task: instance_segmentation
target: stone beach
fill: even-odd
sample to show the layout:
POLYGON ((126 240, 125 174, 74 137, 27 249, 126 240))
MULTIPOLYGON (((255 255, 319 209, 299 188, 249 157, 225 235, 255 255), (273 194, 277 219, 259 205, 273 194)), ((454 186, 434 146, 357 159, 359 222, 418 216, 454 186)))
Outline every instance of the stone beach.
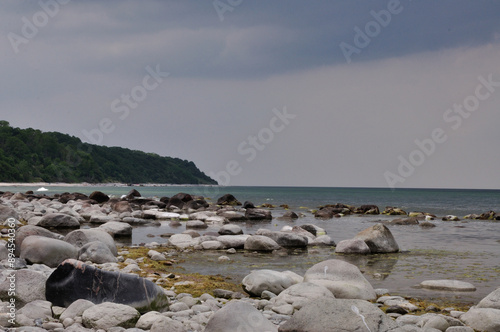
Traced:
MULTIPOLYGON (((336 244, 325 230, 314 224, 286 226, 279 230, 269 230, 266 223, 276 218, 270 205, 255 206, 252 202, 241 202, 230 194, 221 196, 215 203, 209 203, 203 197, 180 193, 171 197, 145 198, 135 189, 123 197, 111 197, 102 192, 94 192, 90 195, 67 193, 48 196, 31 193, 4 193, 0 198, 0 220, 3 226, 0 253, 0 327, 6 331, 302 331, 441 331, 445 332, 500 331, 500 287, 470 308, 440 307, 425 304, 409 297, 391 295, 391 289, 374 289, 358 267, 343 260, 327 259, 310 266, 306 272, 256 269, 240 280, 234 289, 207 288, 194 294, 189 293, 190 286, 204 281, 183 281, 178 274, 169 272, 169 266, 176 265, 183 253, 196 252, 202 260, 204 253, 220 253, 218 260, 223 265, 235 252, 259 253, 265 255, 288 255, 287 251, 320 248, 344 255, 382 255, 400 252, 398 240, 390 230, 395 225, 417 225, 431 227, 436 216, 424 213, 407 213, 398 207, 386 207, 383 211, 373 204, 354 207, 339 203, 321 207, 312 212, 318 220, 333 219, 353 214, 402 216, 395 219, 378 221, 362 230, 351 239, 343 239, 336 244), (182 233, 165 235, 169 239, 164 243, 152 242, 123 247, 118 240, 132 237, 133 227, 172 223, 186 230, 182 233), (262 227, 247 235, 239 225, 241 221, 262 222, 262 227)), ((459 280, 438 279, 422 281, 418 286, 432 291, 473 292, 476 285, 459 280)), ((498 220, 492 211, 483 214, 466 216, 473 219, 498 220)), ((278 217, 293 221, 300 217, 300 213, 287 211, 278 217)), ((457 216, 443 216, 443 220, 456 221, 457 216)))

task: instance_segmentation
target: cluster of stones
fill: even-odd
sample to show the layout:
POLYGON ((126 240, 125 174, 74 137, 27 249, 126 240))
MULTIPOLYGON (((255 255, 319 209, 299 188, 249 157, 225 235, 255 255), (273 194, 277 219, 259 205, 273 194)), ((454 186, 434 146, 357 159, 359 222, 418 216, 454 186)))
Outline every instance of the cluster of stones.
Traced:
MULTIPOLYGON (((416 315, 424 310, 401 296, 390 296, 387 289, 374 289, 356 266, 341 260, 331 259, 313 265, 302 276, 290 271, 254 270, 241 281, 245 294, 217 289, 213 291, 214 296, 206 293, 198 297, 161 288, 152 282, 168 276, 142 278, 123 272, 117 263, 89 264, 74 260, 67 260, 56 268, 38 264, 27 266, 19 266, 15 273, 18 283, 16 298, 17 311, 15 321, 19 331, 107 331, 111 332, 202 331, 208 332, 263 331, 287 332, 296 331, 369 331, 452 332, 497 331, 500 326, 500 288, 494 291, 465 313, 447 307, 438 313, 436 308, 427 308, 427 313, 416 315), (87 287, 91 282, 102 287, 87 287)), ((472 285, 452 280, 425 281, 420 286, 438 290, 470 291, 474 289, 472 285)), ((0 325, 9 328, 7 292, 8 282, 5 271, 0 278, 0 302, 0 325)))

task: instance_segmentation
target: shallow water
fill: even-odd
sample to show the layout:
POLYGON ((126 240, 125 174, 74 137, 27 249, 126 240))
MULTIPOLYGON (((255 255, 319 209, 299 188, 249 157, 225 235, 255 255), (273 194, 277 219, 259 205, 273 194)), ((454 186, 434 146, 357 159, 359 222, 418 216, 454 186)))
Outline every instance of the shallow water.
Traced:
MULTIPOLYGON (((311 248, 307 250, 290 251, 288 255, 257 254, 240 251, 234 255, 230 255, 231 263, 218 263, 217 258, 225 253, 224 251, 183 253, 178 257, 182 262, 177 266, 172 267, 173 271, 182 269, 186 272, 196 272, 204 274, 219 274, 231 277, 237 283, 253 269, 291 270, 302 275, 314 263, 333 258, 342 259, 357 265, 375 288, 387 288, 391 293, 428 299, 443 299, 454 302, 467 303, 476 303, 487 294, 500 286, 500 222, 478 221, 444 222, 436 219, 437 228, 423 229, 418 226, 389 226, 402 251, 398 254, 359 256, 336 255, 333 248, 311 248), (416 284, 429 279, 456 279, 470 282, 477 287, 477 291, 464 293, 439 292, 415 288, 416 284)), ((225 193, 232 193, 241 201, 250 200, 256 204, 271 203, 275 205, 288 204, 293 211, 305 213, 305 217, 292 222, 274 220, 263 223, 239 223, 245 234, 255 233, 260 227, 278 231, 285 225, 315 224, 325 229, 335 242, 351 238, 360 231, 372 225, 376 220, 388 220, 393 217, 382 216, 349 216, 327 220, 316 219, 306 210, 316 208, 321 205, 340 202, 357 206, 364 204, 377 204, 381 210, 386 206, 396 206, 408 211, 422 211, 436 214, 439 218, 448 214, 463 216, 470 213, 480 213, 492 210, 500 211, 500 190, 402 189, 392 190, 385 188, 299 188, 277 187, 214 187, 192 186, 160 186, 156 187, 135 187, 145 197, 171 196, 179 192, 202 195, 212 202, 225 193)), ((168 239, 158 236, 165 233, 182 233, 185 229, 184 225, 173 229, 164 221, 161 226, 143 226, 134 228, 132 238, 118 240, 125 245, 153 242, 165 243, 168 239)), ((110 195, 122 196, 133 188, 125 186, 105 186, 63 187, 45 186, 49 191, 42 193, 49 195, 65 192, 80 192, 88 194, 95 190, 100 190, 110 195)), ((0 191, 24 192, 38 188, 24 187, 0 187, 0 191)), ((277 208, 272 211, 275 218, 281 216, 284 210, 277 208)), ((210 226, 205 232, 216 232, 220 226, 210 226)))
MULTIPOLYGON (((218 263, 217 258, 222 255, 226 255, 224 251, 206 251, 180 254, 178 258, 184 261, 179 265, 187 272, 197 272, 203 274, 219 274, 231 277, 238 282, 253 269, 291 270, 302 275, 315 263, 332 258, 341 259, 357 265, 375 288, 388 288, 390 293, 433 300, 443 299, 451 302, 468 303, 476 303, 486 295, 500 286, 500 222, 475 221, 445 222, 437 220, 432 222, 438 226, 430 229, 424 229, 416 225, 406 226, 389 226, 401 249, 401 253, 378 255, 336 255, 333 248, 310 248, 306 250, 290 250, 286 256, 274 254, 257 254, 241 251, 234 255, 229 255, 231 263, 218 263), (478 288, 476 292, 441 292, 415 288, 419 282, 430 279, 455 279, 470 282, 478 288)), ((307 213, 306 217, 301 218, 294 222, 275 220, 262 223, 238 223, 246 234, 253 234, 260 228, 279 230, 285 225, 296 225, 313 223, 325 229, 335 242, 351 238, 360 231, 373 225, 375 221, 392 219, 385 216, 349 216, 327 220, 319 220, 307 213)), ((186 226, 171 227, 165 222, 160 226, 144 226, 135 228, 131 240, 124 243, 128 245, 155 241, 163 244, 167 239, 158 236, 165 233, 182 233, 186 226), (148 233, 156 237, 147 237, 148 233)), ((217 231, 220 226, 211 226, 201 233, 217 231)), ((273 211, 273 217, 280 216, 284 211, 273 211)))

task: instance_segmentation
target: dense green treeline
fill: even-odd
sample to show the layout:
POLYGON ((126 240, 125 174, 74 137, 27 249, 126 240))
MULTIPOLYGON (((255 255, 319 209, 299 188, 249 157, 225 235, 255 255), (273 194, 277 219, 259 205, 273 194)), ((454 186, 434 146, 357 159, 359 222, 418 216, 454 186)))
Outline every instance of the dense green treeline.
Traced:
POLYGON ((83 143, 79 138, 56 132, 43 132, 31 128, 23 129, 11 127, 7 121, 0 121, 0 182, 62 182, 75 183, 80 182, 101 183, 110 182, 133 183, 205 184, 216 184, 216 182, 198 169, 193 162, 169 157, 162 157, 156 154, 148 153, 117 147, 106 147, 83 143))

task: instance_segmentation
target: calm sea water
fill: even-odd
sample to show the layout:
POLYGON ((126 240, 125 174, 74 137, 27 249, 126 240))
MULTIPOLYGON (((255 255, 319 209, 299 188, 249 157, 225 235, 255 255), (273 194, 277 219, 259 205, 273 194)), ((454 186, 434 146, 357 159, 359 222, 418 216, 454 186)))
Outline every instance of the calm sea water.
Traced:
MULTIPOLYGON (((422 211, 436 214, 435 228, 425 229, 418 226, 389 226, 401 249, 401 253, 388 255, 348 256, 335 254, 331 248, 317 248, 290 252, 287 256, 241 252, 231 256, 231 264, 219 264, 217 259, 223 252, 204 252, 201 260, 199 252, 182 254, 182 272, 197 272, 205 274, 220 274, 232 277, 237 283, 253 269, 265 268, 277 270, 290 270, 302 274, 315 263, 332 258, 343 259, 358 266, 375 288, 387 288, 391 293, 439 301, 443 300, 462 303, 476 303, 483 297, 500 286, 500 221, 470 221, 446 222, 439 220, 443 215, 453 214, 461 217, 470 213, 483 213, 491 210, 500 212, 500 190, 413 189, 353 188, 260 187, 174 186, 149 187, 105 186, 64 187, 46 186, 48 195, 66 192, 78 192, 89 194, 96 189, 120 197, 135 188, 145 197, 171 196, 180 192, 201 195, 213 201, 224 194, 231 193, 242 202, 251 201, 257 205, 268 203, 278 206, 272 212, 274 217, 278 217, 286 211, 278 205, 287 204, 292 210, 303 213, 303 217, 293 222, 274 219, 269 222, 245 222, 239 223, 245 234, 253 234, 260 228, 279 230, 286 225, 291 226, 312 223, 324 228, 336 243, 353 237, 360 231, 378 222, 395 218, 387 216, 363 216, 355 215, 318 221, 308 210, 326 204, 343 203, 358 206, 365 204, 376 204, 381 210, 388 206, 400 207, 406 211, 422 211), (470 282, 477 287, 477 291, 465 293, 441 292, 418 289, 413 286, 427 279, 456 279, 470 282)), ((182 233, 186 226, 172 227, 166 221, 159 226, 143 226, 134 228, 132 238, 120 240, 125 245, 139 244, 154 241, 162 243, 168 239, 158 236, 165 233, 182 233)), ((38 187, 0 187, 0 191, 24 192, 38 187)), ((210 226, 205 232, 217 232, 219 226, 210 226)))

